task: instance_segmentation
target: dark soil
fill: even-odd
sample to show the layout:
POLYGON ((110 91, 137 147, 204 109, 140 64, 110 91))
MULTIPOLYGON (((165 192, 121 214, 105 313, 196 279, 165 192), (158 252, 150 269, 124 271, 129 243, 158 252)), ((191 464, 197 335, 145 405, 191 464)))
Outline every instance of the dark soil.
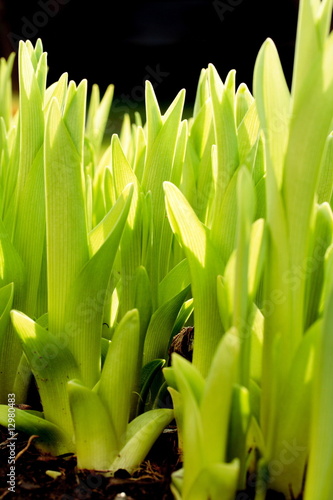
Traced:
POLYGON ((175 429, 162 434, 154 446, 139 470, 132 477, 125 470, 118 470, 114 478, 107 478, 93 471, 76 471, 76 456, 60 457, 54 457, 41 454, 28 439, 26 435, 18 433, 16 442, 15 487, 15 493, 8 491, 7 476, 9 471, 8 460, 7 434, 5 429, 1 428, 0 433, 0 499, 8 498, 23 499, 77 500, 100 499, 139 500, 143 499, 174 500, 170 490, 170 477, 172 472, 181 466, 177 449, 177 435, 175 429), (55 471, 61 474, 55 479, 51 478, 46 471, 55 471))
MULTIPOLYGON (((96 500, 100 499, 111 500, 175 500, 170 490, 171 474, 176 470, 182 467, 178 446, 177 429, 174 421, 159 437, 139 469, 131 476, 124 470, 118 470, 113 478, 107 478, 95 471, 83 470, 78 470, 75 455, 62 456, 56 457, 41 453, 34 445, 34 439, 19 431, 15 436, 15 492, 8 491, 9 467, 8 430, 0 425, 0 499, 73 500, 96 500)), ((171 349, 189 359, 192 353, 193 327, 182 330, 176 337, 171 349)), ((21 409, 31 409, 42 410, 37 391, 33 383, 29 396, 29 402, 32 406, 20 405, 21 409)), ((246 491, 238 491, 235 500, 254 500, 253 476, 250 486, 246 491)), ((285 500, 283 495, 269 491, 266 500, 285 500)))
MULTIPOLYGON (((55 457, 41 453, 34 445, 34 440, 25 434, 18 431, 15 442, 15 493, 8 490, 9 457, 8 438, 8 432, 6 428, 0 426, 0 500, 20 499, 81 500, 113 499, 118 500, 175 500, 170 490, 171 474, 182 466, 178 447, 177 430, 174 420, 171 425, 160 435, 140 468, 131 476, 124 470, 118 470, 113 478, 107 478, 95 471, 81 471, 77 469, 76 457, 72 455, 55 457), (49 471, 56 473, 57 477, 51 477, 49 471)), ((176 337, 170 350, 177 352, 187 358, 191 360, 193 337, 193 326, 182 330, 176 337)), ((21 409, 31 409, 42 410, 36 386, 33 382, 28 398, 30 406, 20 405, 21 409)), ((254 500, 253 479, 252 486, 245 491, 239 491, 234 500, 254 500)), ((284 496, 270 491, 267 496, 267 500, 284 500, 284 496)), ((166 407, 169 402, 165 401, 166 407)))
MULTIPOLYGON (((61 500, 90 500, 105 499, 128 500, 175 500, 170 490, 170 481, 171 473, 181 467, 178 450, 176 429, 171 427, 162 434, 157 441, 139 470, 131 476, 125 470, 118 470, 114 478, 106 478, 94 471, 77 471, 76 466, 76 459, 75 455, 57 457, 41 454, 35 447, 32 440, 22 433, 18 433, 16 443, 15 484, 15 493, 9 492, 7 483, 9 468, 8 462, 7 431, 0 426, 0 499, 40 499, 61 500), (46 471, 54 471, 60 474, 54 480, 46 471)), ((253 500, 254 492, 250 490, 237 493, 236 500, 253 500)), ((283 496, 272 492, 268 495, 267 500, 283 500, 283 496)))

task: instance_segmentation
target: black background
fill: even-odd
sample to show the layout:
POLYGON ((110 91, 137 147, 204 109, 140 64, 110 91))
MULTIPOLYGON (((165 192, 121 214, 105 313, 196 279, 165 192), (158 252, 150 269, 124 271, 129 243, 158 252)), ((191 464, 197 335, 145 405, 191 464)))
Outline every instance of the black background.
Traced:
POLYGON ((170 103, 182 87, 186 89, 186 102, 190 106, 194 99, 200 71, 210 63, 214 64, 223 80, 231 68, 236 70, 237 84, 244 82, 252 89, 253 69, 257 53, 266 38, 271 36, 277 47, 289 83, 291 74, 295 40, 298 5, 297 0, 263 1, 239 0, 218 0, 116 1, 42 0, 34 1, 0 0, 1 18, 0 22, 1 56, 7 57, 10 52, 17 49, 18 40, 29 38, 34 44, 37 38, 42 39, 44 49, 48 54, 49 73, 48 84, 57 80, 63 72, 68 72, 70 78, 77 82, 86 77, 90 88, 93 83, 97 83, 103 91, 110 82, 115 85, 114 104, 120 111, 125 105, 134 110, 143 103, 143 82, 148 77, 154 85, 159 103, 170 103))

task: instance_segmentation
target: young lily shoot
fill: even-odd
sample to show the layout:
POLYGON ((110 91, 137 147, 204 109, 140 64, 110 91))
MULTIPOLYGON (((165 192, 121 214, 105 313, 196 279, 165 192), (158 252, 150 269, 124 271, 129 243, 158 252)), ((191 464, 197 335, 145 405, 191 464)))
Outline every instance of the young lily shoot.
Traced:
POLYGON ((232 68, 223 81, 213 63, 200 72, 192 116, 183 119, 186 91, 181 88, 163 114, 151 82, 145 84, 145 122, 137 112, 133 120, 126 113, 119 134, 108 135, 107 121, 112 119, 113 84, 101 95, 97 84, 70 81, 66 72, 56 82, 48 83, 48 58, 41 42, 20 41, 18 53, 0 61, 0 424, 6 433, 15 412, 15 430, 32 437, 39 452, 53 455, 74 454, 77 470, 98 471, 111 481, 119 468, 136 474, 153 446, 173 431, 177 437, 173 450, 178 462, 170 473, 170 491, 176 500, 270 500, 274 494, 286 500, 331 500, 333 489, 333 383, 331 370, 333 338, 333 35, 330 31, 333 9, 333 0, 300 0, 292 79, 288 85, 274 40, 264 39, 254 65, 252 90, 244 83, 236 84, 236 71, 232 68), (12 95, 12 68, 17 63, 20 87, 16 107, 12 95))

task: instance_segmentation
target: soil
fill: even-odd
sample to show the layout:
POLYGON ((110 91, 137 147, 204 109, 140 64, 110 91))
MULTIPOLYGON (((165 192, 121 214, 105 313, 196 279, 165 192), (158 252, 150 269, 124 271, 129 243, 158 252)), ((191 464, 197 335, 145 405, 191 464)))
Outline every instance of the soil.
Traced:
MULTIPOLYGON (((137 471, 131 477, 126 470, 118 470, 113 478, 106 478, 96 471, 78 470, 75 455, 54 457, 50 455, 42 454, 34 445, 34 439, 21 432, 17 432, 15 444, 15 493, 8 491, 9 467, 8 430, 0 425, 0 500, 20 499, 79 500, 96 500, 100 499, 113 500, 175 500, 170 490, 171 474, 182 466, 178 447, 177 430, 174 420, 171 425, 160 435, 145 460, 137 471)), ((170 347, 169 354, 176 352, 191 361, 193 348, 194 327, 182 328, 180 333, 176 335, 170 347)), ((30 405, 19 405, 21 409, 29 409, 42 410, 37 390, 33 382, 28 398, 30 405)), ((249 488, 245 491, 238 491, 235 500, 254 500, 254 488, 249 488)), ((267 500, 285 500, 283 495, 272 492, 267 493, 267 500)))
POLYGON ((174 500, 170 490, 170 477, 172 472, 181 466, 177 449, 177 436, 176 429, 168 429, 169 432, 163 433, 153 447, 145 461, 137 472, 131 476, 124 470, 117 471, 114 478, 107 478, 93 471, 76 471, 76 459, 74 455, 54 457, 40 453, 26 435, 21 433, 17 434, 16 448, 15 493, 9 492, 7 483, 9 470, 8 461, 7 434, 5 429, 1 427, 0 432, 0 499, 25 499, 78 500, 108 499, 127 500, 155 499, 164 500, 174 500), (61 473, 54 479, 48 475, 47 471, 55 471, 61 473))
POLYGON ((193 350, 194 334, 194 327, 190 326, 188 327, 183 327, 179 333, 175 335, 171 343, 169 350, 169 364, 171 361, 171 355, 174 351, 190 361, 192 361, 193 350))
MULTIPOLYGON (((21 433, 17 434, 16 446, 15 493, 8 491, 7 476, 9 472, 7 430, 0 426, 0 500, 7 499, 89 500, 106 499, 123 500, 175 500, 170 490, 170 478, 172 473, 182 466, 179 456, 176 427, 170 426, 158 439, 138 471, 131 476, 124 470, 117 471, 114 478, 106 478, 94 471, 77 471, 76 466, 76 459, 74 455, 55 457, 49 455, 41 454, 35 447, 32 439, 21 433), (51 477, 47 471, 54 471, 59 475, 55 478, 51 477)), ((251 489, 238 493, 235 500, 253 500, 255 493, 251 489)), ((270 492, 266 500, 285 500, 282 495, 270 492)))

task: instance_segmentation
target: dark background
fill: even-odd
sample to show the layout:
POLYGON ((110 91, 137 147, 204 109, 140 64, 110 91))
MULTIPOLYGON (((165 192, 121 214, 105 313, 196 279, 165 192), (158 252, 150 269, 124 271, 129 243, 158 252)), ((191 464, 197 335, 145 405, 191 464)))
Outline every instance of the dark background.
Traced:
POLYGON ((57 80, 63 72, 68 72, 70 78, 77 82, 86 77, 90 88, 93 83, 97 83, 103 91, 110 82, 115 85, 114 108, 120 112, 127 106, 131 111, 141 107, 144 101, 144 80, 148 78, 153 84, 159 102, 169 104, 181 88, 186 88, 188 107, 193 103, 200 71, 210 63, 214 64, 223 80, 231 68, 236 70, 237 84, 245 82, 251 90, 254 62, 261 45, 267 37, 272 37, 277 47, 289 83, 291 74, 295 40, 298 5, 297 0, 264 1, 242 0, 211 0, 119 1, 39 0, 0 0, 0 26, 1 56, 7 57, 12 50, 16 51, 19 39, 35 41, 40 37, 48 57, 49 68, 48 84, 57 80))

